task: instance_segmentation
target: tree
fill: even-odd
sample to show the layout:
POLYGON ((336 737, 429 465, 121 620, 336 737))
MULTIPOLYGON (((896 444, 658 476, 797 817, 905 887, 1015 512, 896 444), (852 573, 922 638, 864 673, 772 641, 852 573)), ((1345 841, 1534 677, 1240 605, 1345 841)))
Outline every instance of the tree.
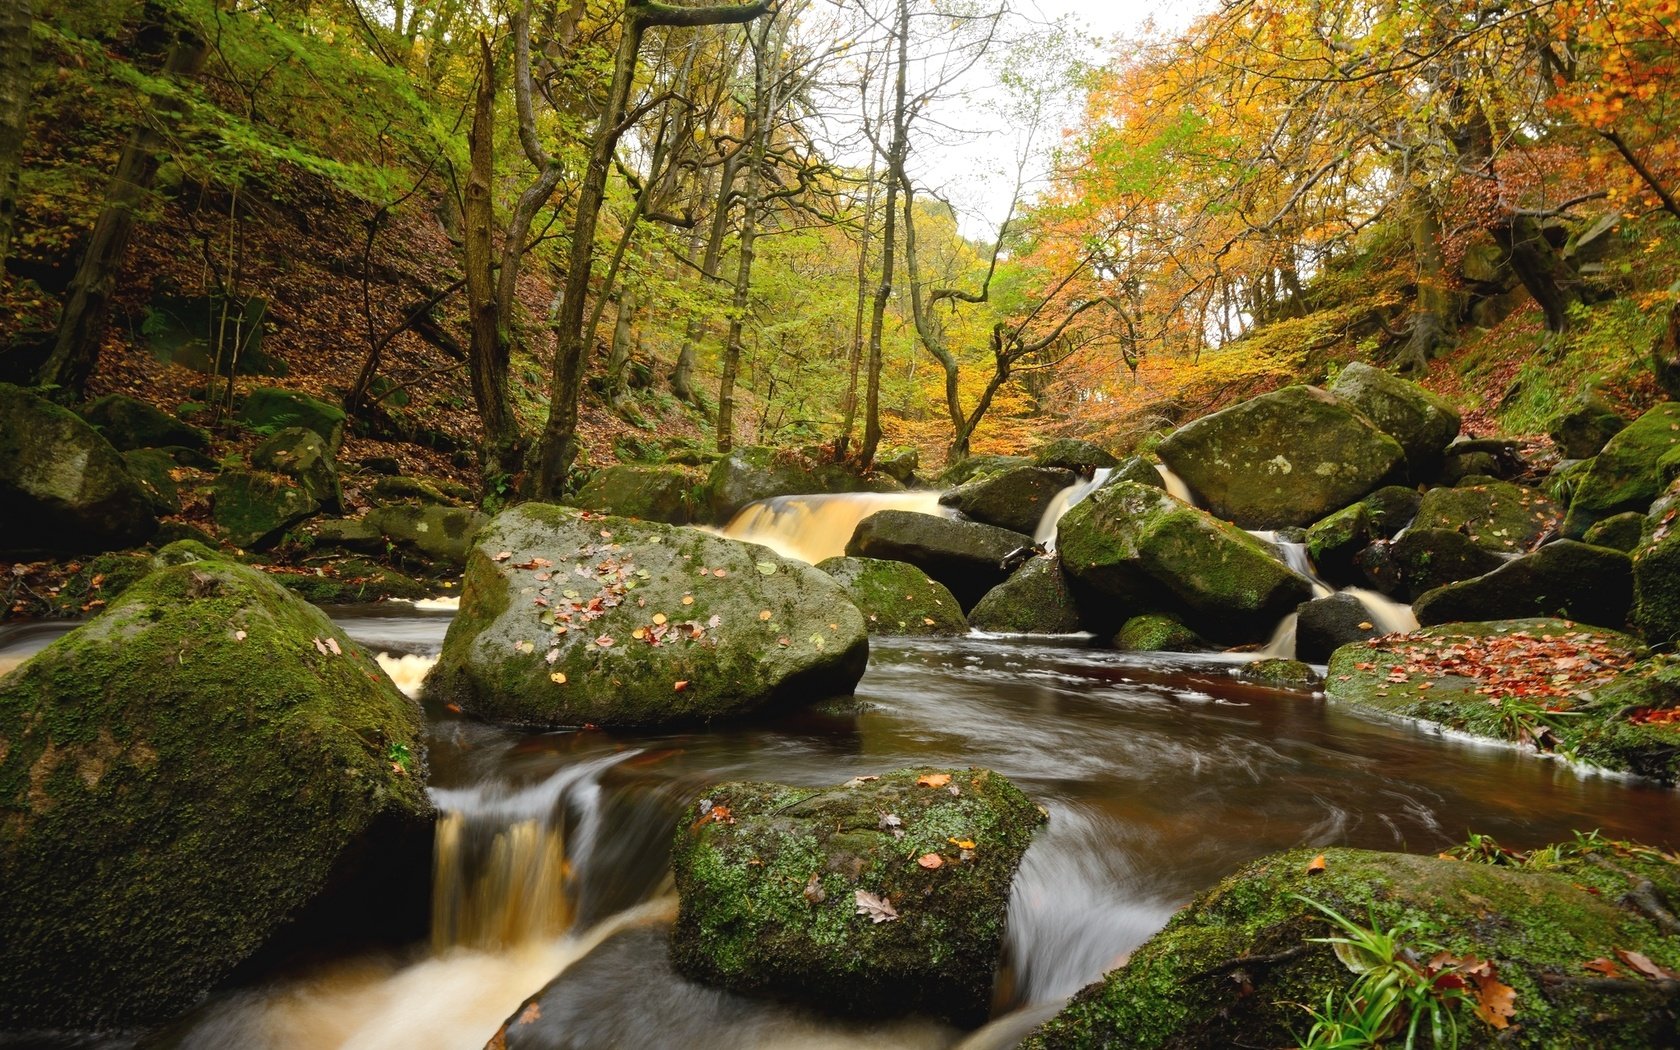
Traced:
POLYGON ((33 17, 31 0, 11 0, 0 9, 0 271, 8 257, 16 212, 22 152, 28 113, 31 79, 33 71, 31 36, 33 17))
POLYGON ((553 326, 556 338, 550 409, 538 451, 537 467, 529 485, 536 498, 559 498, 566 488, 569 471, 578 451, 576 434, 585 360, 584 329, 586 299, 595 255, 595 232, 616 144, 623 133, 643 35, 653 26, 686 27, 748 23, 768 11, 774 0, 757 0, 752 4, 683 8, 647 0, 627 0, 608 95, 591 141, 587 167, 578 188, 564 284, 553 326))

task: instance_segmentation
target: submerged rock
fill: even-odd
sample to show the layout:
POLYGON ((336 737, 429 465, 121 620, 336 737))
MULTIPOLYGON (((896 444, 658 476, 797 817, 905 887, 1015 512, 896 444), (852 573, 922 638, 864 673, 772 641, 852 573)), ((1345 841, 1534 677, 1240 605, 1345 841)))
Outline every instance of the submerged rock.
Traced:
POLYGON ((831 576, 762 547, 685 529, 542 504, 524 504, 498 515, 479 535, 468 558, 460 611, 452 622, 428 685, 476 716, 507 723, 549 726, 656 726, 722 720, 850 692, 862 674, 869 653, 864 618, 831 576))
MULTIPOLYGON (((1526 863, 1493 850, 1496 864, 1349 849, 1305 849, 1263 857, 1204 893, 1105 979, 1079 992, 1064 1010, 1020 1045, 1027 1048, 1205 1048, 1298 1046, 1313 1023, 1311 1011, 1349 1017, 1358 971, 1392 965, 1401 980, 1417 980, 1417 966, 1434 966, 1466 990, 1462 998, 1422 994, 1420 1002, 1440 1004, 1464 1046, 1635 1048, 1673 1044, 1675 1024, 1666 984, 1617 963, 1618 952, 1640 952, 1659 968, 1680 966, 1671 917, 1640 907, 1640 899, 1678 899, 1680 869, 1658 850, 1590 840, 1535 852, 1526 863), (1351 937, 1348 926, 1392 934, 1404 955, 1383 957, 1329 939, 1351 937), (1586 968, 1595 960, 1608 960, 1608 979, 1586 968)), ((1394 1018, 1399 1047, 1408 1018, 1403 1006, 1394 1018)))
POLYGON ((0 383, 0 552, 46 551, 80 554, 135 545, 147 539, 158 526, 150 495, 130 474, 122 457, 106 439, 75 414, 19 387, 0 383))
POLYGON ((1449 402, 1418 385, 1356 360, 1344 366, 1328 389, 1329 393, 1346 401, 1401 445, 1405 452, 1410 476, 1417 481, 1432 477, 1440 467, 1445 449, 1457 437, 1461 422, 1459 413, 1449 402))
POLYGON ((1406 459, 1400 444, 1343 401, 1315 387, 1293 386, 1251 399, 1189 423, 1163 440, 1157 449, 1163 461, 1177 473, 1210 511, 1245 528, 1260 529, 1307 525, 1371 492, 1397 472, 1406 459))
POLYGON ((888 510, 873 513, 860 522, 845 549, 847 555, 911 563, 951 590, 966 611, 973 608, 982 597, 1010 574, 1000 564, 1008 554, 1032 543, 1029 535, 975 522, 960 521, 910 511, 888 510))
POLYGON ((945 587, 909 563, 857 557, 833 557, 820 562, 815 567, 833 577, 842 586, 864 617, 869 634, 897 635, 964 634, 970 627, 955 596, 945 587))
MULTIPOLYGON (((401 695, 373 660, 319 612, 253 570, 178 543, 158 560, 192 559, 152 573, 126 590, 104 613, 46 648, 0 682, 0 940, 0 1026, 114 1026, 167 1019, 190 1005, 290 921, 351 862, 355 849, 392 824, 422 830, 427 816, 419 706, 401 695)), ((398 882, 387 873, 378 892, 394 899, 398 882)), ((376 911, 378 896, 358 905, 376 911)))
POLYGON ((1310 583, 1277 560, 1269 548, 1239 528, 1185 504, 1159 490, 1125 481, 1102 487, 1070 511, 1060 524, 1058 552, 1064 569, 1087 610, 1100 620, 1104 605, 1118 621, 1142 612, 1172 612, 1197 632, 1213 638, 1241 641, 1264 637, 1283 615, 1311 596, 1310 583))
POLYGON ((1031 559, 1007 579, 987 593, 970 613, 969 622, 974 629, 991 632, 1058 634, 1079 632, 1082 628, 1081 618, 1059 561, 1054 557, 1038 556, 1031 559))
POLYGON ((941 495, 939 504, 952 507, 970 519, 1030 536, 1034 535, 1045 510, 1058 494, 1076 482, 1076 475, 1070 470, 1058 467, 1017 467, 976 477, 941 495))
POLYGON ((1452 622, 1541 616, 1567 618, 1614 629, 1625 626, 1633 599, 1633 566, 1626 552, 1562 540, 1504 564, 1485 575, 1453 583, 1425 593, 1413 605, 1418 621, 1425 626, 1452 622))
POLYGON ((614 515, 675 524, 686 524, 696 519, 704 495, 705 475, 696 469, 677 466, 651 466, 619 465, 604 468, 593 473, 572 502, 579 507, 614 515))
POLYGON ((1003 776, 987 770, 906 769, 825 789, 762 783, 730 783, 713 786, 683 817, 673 845, 672 865, 681 905, 670 948, 678 971, 699 981, 744 993, 802 1002, 830 1011, 879 1015, 921 1011, 972 1026, 986 1019, 1004 932, 1011 879, 1044 813, 1003 776))

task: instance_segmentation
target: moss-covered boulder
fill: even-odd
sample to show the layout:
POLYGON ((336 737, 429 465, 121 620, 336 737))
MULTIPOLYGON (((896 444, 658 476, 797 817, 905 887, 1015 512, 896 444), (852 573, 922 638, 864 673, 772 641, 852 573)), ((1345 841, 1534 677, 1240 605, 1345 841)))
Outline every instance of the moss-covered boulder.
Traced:
POLYGON ((1603 399, 1589 392, 1556 416, 1548 427, 1548 433, 1565 459, 1577 460, 1590 458, 1599 454, 1613 437, 1629 424, 1603 399))
POLYGON ((888 510, 875 513, 861 520, 844 551, 849 556, 908 562, 949 588, 967 612, 987 593, 1010 574, 1000 565, 1006 555, 1032 543, 1029 535, 975 522, 961 521, 908 511, 888 510))
POLYGON ((877 456, 873 464, 877 471, 907 486, 916 482, 916 473, 920 466, 920 454, 918 449, 913 446, 902 446, 887 451, 877 456))
POLYGON ((707 477, 697 469, 678 466, 653 466, 619 465, 596 470, 571 502, 580 507, 613 515, 674 524, 686 524, 695 520, 707 477))
POLYGON ((1217 515, 1245 528, 1262 529, 1306 525, 1355 501, 1389 480, 1405 463, 1401 446, 1348 404, 1316 387, 1293 386, 1251 399, 1189 423, 1162 441, 1157 450, 1165 464, 1181 477, 1204 506, 1217 515))
POLYGON ((1412 606, 1419 623, 1427 626, 1458 621, 1491 620, 1531 617, 1560 617, 1616 629, 1625 626, 1633 600, 1633 572, 1631 558, 1624 552, 1562 539, 1509 562, 1484 575, 1439 587, 1420 596, 1412 606))
POLYGON ((291 427, 280 431, 257 446, 251 454, 251 465, 257 469, 288 476, 296 480, 300 488, 323 509, 333 512, 343 511, 343 499, 336 462, 325 440, 313 431, 302 427, 291 427))
POLYGON ((364 522, 379 530, 386 540, 408 557, 449 570, 458 570, 464 567, 475 537, 490 519, 475 508, 442 506, 434 504, 403 504, 376 508, 364 515, 364 522))
POLYGON ((359 843, 389 823, 410 826, 427 818, 419 707, 399 693, 374 661, 319 612, 252 569, 187 548, 176 553, 194 560, 159 570, 127 589, 102 615, 60 639, 0 681, 0 936, 0 1025, 85 1027, 163 1020, 181 1011, 260 947, 345 869, 359 843))
POLYGON ((289 427, 302 427, 313 431, 325 441, 332 456, 336 457, 343 444, 346 416, 342 409, 305 394, 281 388, 258 387, 247 395, 236 412, 237 419, 259 433, 275 434, 289 427))
MULTIPOLYGON (((1591 842, 1537 853, 1523 867, 1348 849, 1303 849, 1261 858, 1202 895, 1107 977, 1077 994, 1064 1010, 1020 1045, 1027 1048, 1206 1048, 1299 1046, 1314 1022, 1310 1012, 1346 1017, 1358 971, 1384 965, 1437 968, 1443 987, 1464 987, 1465 995, 1435 999, 1450 1016, 1461 1046, 1632 1050, 1674 1044, 1675 1023, 1664 981, 1650 979, 1619 961, 1618 951, 1641 953, 1658 967, 1680 967, 1680 940, 1672 932, 1672 917, 1639 908, 1644 889, 1671 898, 1680 888, 1680 874, 1666 854, 1629 845, 1591 842), (1329 940, 1351 934, 1329 917, 1332 912, 1354 926, 1393 935, 1397 955, 1384 958, 1329 940), (1482 1018, 1497 1015, 1500 1028, 1482 1018)), ((1393 1017, 1398 1034, 1383 1045, 1402 1046, 1407 1015, 1393 1017)), ((1428 1044, 1429 1020, 1423 1019, 1420 1046, 1428 1044)))
POLYGON ((1421 501, 1421 495, 1415 488, 1399 485, 1390 485, 1379 488, 1360 501, 1369 511, 1373 528, 1381 535, 1391 537, 1412 524, 1417 514, 1421 501))
POLYGON ((1375 543, 1356 555, 1356 563, 1369 582, 1384 593, 1408 601, 1444 585, 1490 573, 1506 563, 1502 556, 1479 545, 1464 533, 1454 530, 1419 528, 1410 530, 1390 543, 1375 543))
POLYGON ((0 553, 40 551, 75 553, 105 550, 142 543, 155 531, 157 522, 150 496, 129 473, 124 460, 108 441, 77 415, 22 388, 0 383, 0 553))
POLYGON ((217 477, 212 488, 211 516, 229 543, 237 547, 258 550, 272 546, 280 540, 288 529, 319 512, 322 507, 296 479, 287 475, 267 471, 228 469, 217 477))
MULTIPOLYGON (((1620 633, 1559 620, 1533 619, 1448 624, 1341 648, 1332 656, 1325 685, 1332 700, 1438 724, 1447 728, 1567 755, 1583 762, 1673 783, 1680 774, 1680 731, 1665 715, 1652 719, 1626 691, 1661 668, 1654 662, 1639 663, 1646 653, 1637 640, 1620 633)), ((1680 703, 1680 690, 1658 706, 1662 710, 1680 703)))
POLYGON ((1328 661, 1332 653, 1342 646, 1376 637, 1379 633, 1368 609, 1352 594, 1338 593, 1301 604, 1298 608, 1296 635, 1296 655, 1299 659, 1316 663, 1328 661))
POLYGON ((950 463, 936 481, 937 488, 946 489, 960 485, 983 473, 994 473, 1018 467, 1036 465, 1032 457, 1005 455, 970 455, 950 463))
POLYGON ((1105 607, 1116 623, 1141 612, 1172 612, 1205 637, 1234 641, 1263 639, 1282 616, 1312 595, 1309 582, 1276 559, 1270 548, 1239 528, 1185 504, 1158 489, 1126 482, 1103 486, 1062 518, 1057 549, 1063 568, 1093 623, 1100 627, 1105 607))
POLYGON ((1587 529, 1582 538, 1583 542, 1593 545, 1631 552, 1640 546, 1643 539, 1646 521, 1645 515, 1630 511, 1603 519, 1587 529))
POLYGON ((1007 579, 991 590, 974 606, 969 616, 969 625, 980 631, 1008 633, 1060 634, 1079 632, 1083 626, 1072 592, 1066 580, 1059 560, 1053 556, 1038 556, 1030 559, 1007 579))
POLYGON ((875 1014, 920 1011, 972 1026, 986 1019, 1005 926, 1011 879, 1045 813, 1004 777, 988 770, 906 769, 825 789, 761 783, 730 783, 713 786, 682 818, 673 844, 672 863, 680 904, 670 950, 678 971, 695 980, 749 994, 799 1001, 829 1011, 875 1014))
POLYGON ((374 502, 381 504, 412 502, 454 507, 472 503, 471 493, 461 490, 447 491, 439 481, 398 474, 377 477, 367 490, 374 502))
POLYGON ((1322 678, 1314 668, 1302 660, 1277 658, 1265 658, 1242 666, 1238 673, 1242 680, 1267 687, 1295 692, 1314 690, 1322 684, 1322 678))
POLYGON ((1578 539, 1596 521, 1624 511, 1645 512, 1662 491, 1663 486, 1658 467, 1663 456, 1680 443, 1680 403, 1665 402, 1654 407, 1614 436, 1593 460, 1585 476, 1576 486, 1563 529, 1565 535, 1578 539))
POLYGON ((120 394, 107 394, 81 408, 81 415, 119 451, 176 446, 202 451, 209 447, 209 436, 207 432, 173 417, 149 404, 120 394))
POLYGON ((468 558, 460 611, 451 624, 429 687, 478 717, 506 723, 551 726, 651 726, 703 723, 801 704, 851 691, 865 669, 868 647, 865 619, 830 575, 757 546, 685 529, 542 504, 525 504, 498 515, 479 535, 468 558))
POLYGON ((1634 607, 1631 618, 1648 640, 1655 644, 1667 644, 1680 638, 1680 533, 1665 532, 1661 539, 1635 552, 1633 558, 1634 607))
POLYGON ((1116 483, 1120 481, 1128 481, 1163 489, 1167 488, 1165 481, 1152 461, 1141 456, 1130 456, 1120 462, 1112 471, 1108 479, 1108 483, 1116 483))
POLYGON ((1166 614, 1151 613, 1134 616, 1127 619, 1111 640, 1112 648, 1126 652, 1194 652, 1216 648, 1176 618, 1166 614))
POLYGON ((856 557, 832 557, 819 562, 815 567, 833 577, 846 591, 852 602, 863 615, 869 634, 896 635, 945 635, 965 633, 969 627, 956 598, 947 588, 908 563, 856 557))
POLYGON ((311 558, 312 573, 276 573, 275 580, 295 595, 315 605, 337 605, 367 603, 388 599, 423 599, 436 593, 435 587, 409 577, 391 568, 360 558, 337 558, 326 560, 311 558))
POLYGON ((1305 546, 1312 563, 1324 579, 1343 584, 1354 582, 1358 577, 1355 556, 1370 544, 1377 534, 1370 509, 1363 503, 1356 503, 1315 522, 1305 533, 1305 546))
POLYGON ((312 546, 319 548, 336 549, 360 553, 379 553, 384 551, 388 542, 382 532, 372 524, 361 518, 326 518, 312 521, 305 530, 310 537, 312 546))
POLYGON ((1410 476, 1419 480, 1430 478, 1440 467, 1445 449, 1458 435, 1461 422, 1459 413, 1449 402, 1417 385, 1362 362, 1351 362, 1342 369, 1328 389, 1330 393, 1349 403, 1385 433, 1399 442, 1405 452, 1410 476))
POLYGON ((175 460, 165 451, 153 448, 143 448, 123 452, 122 457, 129 474, 146 493, 156 513, 160 515, 176 514, 181 511, 180 488, 174 473, 178 468, 175 460))
POLYGON ((941 505, 952 507, 971 520, 1033 536, 1046 509, 1060 492, 1074 484, 1077 475, 1069 469, 1057 467, 1015 467, 1004 471, 978 476, 941 495, 939 501, 941 505))
POLYGON ((1562 517, 1562 509, 1539 490, 1499 481, 1468 486, 1434 488, 1424 493, 1413 525, 1413 529, 1436 529, 1460 531, 1476 544, 1490 551, 1512 553, 1531 549, 1545 534, 1555 531, 1562 517))
POLYGON ((1120 461, 1111 453, 1094 443, 1078 439, 1064 438, 1054 440, 1037 450, 1033 456, 1033 463, 1040 467, 1063 469, 1082 473, 1101 468, 1116 468, 1120 461))

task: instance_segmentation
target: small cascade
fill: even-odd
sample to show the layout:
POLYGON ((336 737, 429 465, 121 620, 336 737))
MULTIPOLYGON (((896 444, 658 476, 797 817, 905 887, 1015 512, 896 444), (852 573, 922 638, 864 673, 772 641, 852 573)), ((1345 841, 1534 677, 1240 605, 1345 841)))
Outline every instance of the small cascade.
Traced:
MULTIPOLYGON (((1409 605, 1396 602, 1375 591, 1356 587, 1344 588, 1339 592, 1319 577, 1304 544, 1281 540, 1275 532, 1250 530, 1250 534, 1274 547, 1282 560, 1290 569, 1308 580, 1312 587, 1314 599, 1329 597, 1337 593, 1348 594, 1362 603, 1379 634, 1407 633, 1415 630, 1420 626, 1409 605)), ((1294 659, 1296 652, 1298 613, 1288 613, 1281 619, 1264 647, 1256 652, 1261 659, 1294 659)))
POLYGON ((599 774, 637 752, 625 752, 566 767, 534 785, 515 787, 504 782, 492 782, 459 789, 432 789, 431 796, 440 813, 435 844, 432 928, 433 949, 440 954, 454 948, 497 949, 555 937, 571 928, 573 915, 563 802, 594 802, 599 774))
POLYGON ((1328 597, 1336 591, 1319 577, 1304 544, 1281 539, 1276 532, 1264 530, 1249 530, 1251 535, 1274 548, 1286 566, 1311 584, 1314 598, 1328 597))
POLYGON ((1107 482, 1113 473, 1112 468, 1097 468, 1089 479, 1080 481, 1064 489, 1055 496, 1046 507, 1035 530, 1034 540, 1048 549, 1054 549, 1058 523, 1063 515, 1107 482))
POLYGON ((754 502, 741 509, 718 533, 726 537, 762 544, 782 555, 814 564, 827 558, 842 555, 858 524, 868 516, 882 510, 902 510, 947 517, 949 513, 939 505, 939 491, 925 490, 912 492, 788 495, 754 502))
POLYGON ((1386 634, 1411 632, 1417 630, 1420 625, 1410 606, 1393 600, 1373 590, 1348 586, 1339 593, 1349 594, 1360 601, 1370 615, 1370 619, 1380 633, 1386 634))
POLYGON ((1168 494, 1193 507, 1201 507, 1184 480, 1163 463, 1155 463, 1154 468, 1161 477, 1168 494))

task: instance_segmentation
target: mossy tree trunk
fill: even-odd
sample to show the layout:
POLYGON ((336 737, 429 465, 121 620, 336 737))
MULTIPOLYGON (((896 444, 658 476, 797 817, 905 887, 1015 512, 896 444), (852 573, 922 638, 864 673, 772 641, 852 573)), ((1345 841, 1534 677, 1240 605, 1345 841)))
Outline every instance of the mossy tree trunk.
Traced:
POLYGON ((22 150, 26 129, 32 71, 31 27, 32 23, 32 0, 10 0, 0 7, 0 269, 8 257, 15 218, 22 150))
POLYGON ((1426 372, 1430 360, 1456 342, 1458 299, 1447 276, 1441 242, 1442 230, 1433 195, 1426 186, 1415 186, 1408 192, 1407 217, 1417 269, 1417 291, 1413 310, 1410 336, 1397 361, 1401 372, 1426 372))
MULTIPOLYGON (((41 370, 39 382, 58 388, 71 398, 80 398, 97 363, 108 321, 110 298, 139 213, 159 168, 159 156, 181 107, 179 100, 166 93, 154 97, 141 123, 136 127, 121 154, 85 252, 70 285, 51 353, 41 370)), ((165 79, 183 80, 193 76, 202 65, 208 50, 205 41, 189 28, 177 26, 163 69, 165 79)))

